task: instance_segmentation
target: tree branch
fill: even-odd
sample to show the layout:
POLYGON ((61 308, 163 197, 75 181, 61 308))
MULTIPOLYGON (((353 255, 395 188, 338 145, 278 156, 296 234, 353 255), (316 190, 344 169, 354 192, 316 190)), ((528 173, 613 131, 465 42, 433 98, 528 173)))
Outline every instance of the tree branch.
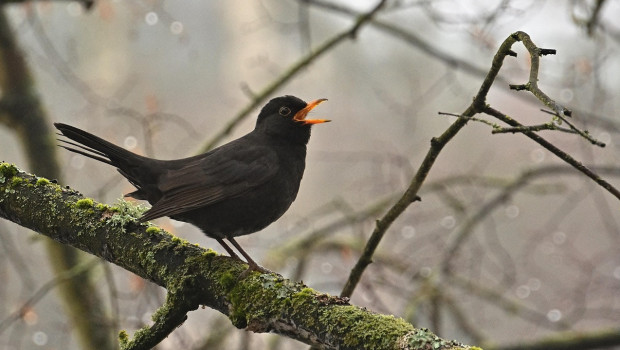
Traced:
POLYGON ((486 106, 486 97, 503 63, 504 57, 515 54, 509 49, 517 41, 511 35, 501 46, 494 58, 489 71, 472 103, 441 136, 431 139, 431 145, 422 163, 402 196, 388 211, 381 219, 377 220, 376 225, 365 247, 361 256, 351 271, 340 296, 351 296, 367 266, 372 262, 372 257, 381 240, 390 226, 404 211, 409 205, 419 198, 417 194, 444 146, 465 126, 470 118, 483 111, 486 106))
POLYGON ((287 280, 278 275, 253 273, 239 281, 239 275, 248 268, 246 264, 175 237, 156 227, 136 223, 139 211, 123 202, 117 207, 99 204, 75 191, 20 171, 10 164, 2 163, 0 167, 0 216, 36 231, 64 244, 72 246, 104 259, 168 289, 167 301, 153 317, 154 325, 138 331, 130 342, 125 332, 120 332, 123 349, 149 349, 184 321, 187 312, 204 305, 226 314, 235 326, 256 332, 274 332, 325 349, 476 349, 453 341, 443 340, 425 329, 417 329, 403 320, 389 315, 380 315, 349 304, 347 299, 330 296, 316 291, 303 284, 287 280))
MULTIPOLYGON (((495 55, 491 67, 471 105, 461 114, 457 116, 456 120, 440 137, 431 139, 431 145, 422 163, 402 196, 388 211, 381 219, 377 220, 375 228, 367 242, 362 254, 352 269, 340 296, 350 297, 353 292, 366 268, 372 261, 372 257, 381 240, 391 225, 417 197, 418 192, 442 149, 476 114, 483 113, 493 116, 513 127, 521 128, 523 133, 592 179, 620 200, 620 191, 572 157, 530 130, 524 130, 522 124, 487 105, 486 98, 491 87, 497 78, 506 56, 516 56, 515 52, 510 49, 515 42, 522 42, 530 54, 531 60, 530 74, 528 83, 519 86, 535 95, 542 103, 554 110, 557 115, 571 116, 571 111, 553 100, 538 88, 539 57, 543 55, 554 54, 555 50, 538 48, 531 40, 528 34, 523 32, 515 32, 505 39, 495 55)), ((576 128, 570 124, 572 130, 576 128)), ((578 133, 583 136, 583 132, 578 133)))
MULTIPOLYGON (((617 198, 620 199, 620 191, 608 182, 595 173, 586 166, 572 157, 568 154, 552 144, 534 132, 525 130, 523 134, 542 146, 576 169, 584 174, 617 198)), ((484 111, 484 113, 488 114, 514 127, 518 127, 523 128, 522 124, 499 111, 487 106, 484 111)))

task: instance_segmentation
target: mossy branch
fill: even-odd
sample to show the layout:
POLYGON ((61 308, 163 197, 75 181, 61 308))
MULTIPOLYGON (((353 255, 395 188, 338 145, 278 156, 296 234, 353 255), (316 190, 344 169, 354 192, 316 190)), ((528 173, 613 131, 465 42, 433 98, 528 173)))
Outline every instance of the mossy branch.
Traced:
POLYGON ((331 296, 316 291, 301 283, 292 282, 278 275, 253 273, 243 280, 239 280, 239 275, 248 268, 246 264, 178 238, 154 226, 137 223, 136 218, 141 212, 128 205, 110 206, 98 203, 69 188, 64 188, 55 183, 23 172, 9 164, 3 162, 0 166, 0 216, 47 236, 61 243, 75 247, 113 263, 167 289, 168 295, 166 302, 153 316, 154 325, 137 331, 132 340, 123 330, 120 335, 122 349, 148 349, 158 343, 184 321, 188 312, 204 305, 227 315, 234 326, 257 332, 273 332, 324 349, 476 349, 453 341, 444 340, 425 329, 417 329, 403 320, 390 315, 381 315, 349 304, 348 299, 331 296))

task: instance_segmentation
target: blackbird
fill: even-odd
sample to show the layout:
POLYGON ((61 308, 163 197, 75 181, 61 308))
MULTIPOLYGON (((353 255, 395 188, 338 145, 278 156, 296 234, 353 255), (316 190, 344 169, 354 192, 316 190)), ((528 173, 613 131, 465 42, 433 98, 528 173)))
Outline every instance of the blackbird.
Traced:
POLYGON ((263 229, 283 215, 296 198, 305 167, 306 145, 309 141, 312 125, 330 121, 325 119, 306 119, 307 113, 327 99, 318 99, 308 103, 294 96, 285 96, 272 99, 260 110, 254 130, 242 137, 205 153, 187 158, 175 160, 159 160, 138 155, 75 127, 60 123, 53 124, 64 136, 76 142, 61 140, 65 149, 114 166, 138 190, 124 195, 147 201, 153 206, 138 220, 143 222, 166 216, 195 225, 208 236, 217 240, 232 257, 239 259, 235 253, 223 240, 227 239, 245 257, 251 270, 264 271, 235 241, 234 237, 253 233, 263 229))

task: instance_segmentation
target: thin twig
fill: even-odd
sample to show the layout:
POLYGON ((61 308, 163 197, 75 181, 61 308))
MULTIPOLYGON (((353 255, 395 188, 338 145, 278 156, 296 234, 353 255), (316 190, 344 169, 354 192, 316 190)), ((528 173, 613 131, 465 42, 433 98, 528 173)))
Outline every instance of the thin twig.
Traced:
POLYGON ((557 131, 574 134, 578 134, 578 132, 574 130, 560 127, 552 122, 547 123, 520 127, 496 127, 492 130, 492 134, 511 133, 522 133, 528 131, 536 132, 546 130, 557 131))
POLYGON ((542 49, 536 46, 532 41, 529 35, 523 32, 518 32, 511 34, 515 39, 522 42, 525 47, 529 52, 531 61, 530 66, 530 75, 527 83, 522 85, 510 85, 510 89, 521 90, 526 90, 530 92, 540 101, 545 105, 555 111, 559 115, 563 115, 569 117, 572 115, 572 111, 558 103, 545 94, 538 86, 538 79, 540 63, 540 55, 546 55, 555 54, 555 50, 547 49, 542 49))
POLYGON ((482 83, 478 93, 474 98, 472 103, 441 136, 431 139, 431 145, 422 163, 402 196, 388 211, 382 218, 376 221, 376 226, 367 242, 362 254, 351 271, 341 293, 342 298, 351 296, 367 266, 372 262, 372 256, 389 227, 405 210, 412 203, 419 198, 417 194, 444 146, 460 131, 475 114, 480 113, 486 108, 486 97, 501 68, 505 57, 514 55, 511 46, 519 40, 513 34, 504 41, 494 57, 491 68, 482 83))
MULTIPOLYGON (((494 130, 497 129, 501 129, 501 127, 497 124, 484 119, 473 117, 469 117, 468 120, 470 121, 479 122, 486 125, 491 126, 494 130)), ((438 112, 438 115, 443 115, 455 117, 459 117, 462 115, 454 114, 456 113, 442 112, 438 112)))
POLYGON ((554 112, 543 109, 541 109, 542 112, 550 114, 559 119, 564 123, 566 123, 570 128, 572 130, 576 133, 588 140, 588 141, 594 145, 601 147, 605 147, 606 146, 603 142, 596 140, 591 136, 587 130, 583 131, 582 131, 576 127, 569 121, 561 115, 554 112))
MULTIPOLYGON (((617 198, 620 199, 620 191, 580 162, 575 159, 537 134, 531 131, 524 131, 523 134, 536 142, 587 176, 617 198)), ((492 116, 514 127, 523 127, 523 125, 501 112, 490 107, 486 107, 483 112, 492 116)))

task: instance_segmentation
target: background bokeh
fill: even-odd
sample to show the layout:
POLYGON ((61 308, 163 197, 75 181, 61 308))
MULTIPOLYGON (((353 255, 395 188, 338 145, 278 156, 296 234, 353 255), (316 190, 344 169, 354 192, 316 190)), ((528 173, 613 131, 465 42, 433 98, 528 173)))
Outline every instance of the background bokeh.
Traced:
MULTIPOLYGON (((606 1, 590 34, 586 28, 596 1, 520 1, 405 0, 388 2, 371 24, 315 60, 270 96, 291 94, 306 100, 329 98, 312 115, 332 119, 332 123, 314 126, 301 191, 291 209, 278 221, 261 232, 237 240, 262 265, 328 293, 338 294, 375 222, 403 192, 428 149, 431 138, 440 134, 455 119, 437 112, 461 114, 471 102, 499 45, 514 31, 525 30, 539 47, 557 49, 557 55, 543 57, 538 83, 548 95, 575 111, 572 122, 608 146, 598 148, 577 135, 555 131, 540 132, 552 143, 594 169, 615 186, 620 186, 618 97, 620 86, 618 2, 606 1)), ((446 146, 421 191, 422 201, 411 206, 390 229, 351 301, 357 305, 405 318, 413 324, 466 343, 502 345, 534 341, 559 332, 617 329, 620 319, 620 213, 617 199, 521 134, 491 134, 491 126, 473 121, 446 146), (446 255, 451 243, 461 234, 468 235, 455 254, 446 255), (526 172, 534 172, 524 183, 514 186, 526 172), (441 270, 449 260, 449 273, 441 270)), ((29 63, 49 120, 72 124, 141 154, 168 160, 192 155, 217 135, 263 89, 279 79, 293 65, 319 45, 351 27, 357 15, 374 7, 375 1, 118 1, 100 0, 87 12, 80 3, 54 2, 3 5, 29 63)), ((0 222, 0 322, 53 276, 40 237, 6 221, 0 222)), ((304 349, 308 346, 273 335, 253 334, 235 329, 225 317, 209 309, 192 312, 188 321, 162 344, 160 349, 304 349)), ((105 300, 109 319, 130 332, 146 324, 165 296, 164 291, 114 266, 100 264, 92 273, 105 300)), ((53 288, 39 303, 0 335, 0 349, 79 349, 70 324, 53 288)), ((487 102, 526 125, 545 123, 552 119, 530 94, 508 90, 508 83, 526 83, 529 72, 529 56, 517 43, 518 58, 508 58, 487 102)), ((64 183, 101 202, 112 203, 133 189, 113 168, 61 150, 64 183)), ((0 127, 0 158, 28 170, 24 156, 10 127, 0 127)), ((192 226, 161 218, 156 222, 175 234, 206 247, 223 249, 192 226)), ((257 110, 241 121, 222 142, 238 137, 252 130, 257 110)))

